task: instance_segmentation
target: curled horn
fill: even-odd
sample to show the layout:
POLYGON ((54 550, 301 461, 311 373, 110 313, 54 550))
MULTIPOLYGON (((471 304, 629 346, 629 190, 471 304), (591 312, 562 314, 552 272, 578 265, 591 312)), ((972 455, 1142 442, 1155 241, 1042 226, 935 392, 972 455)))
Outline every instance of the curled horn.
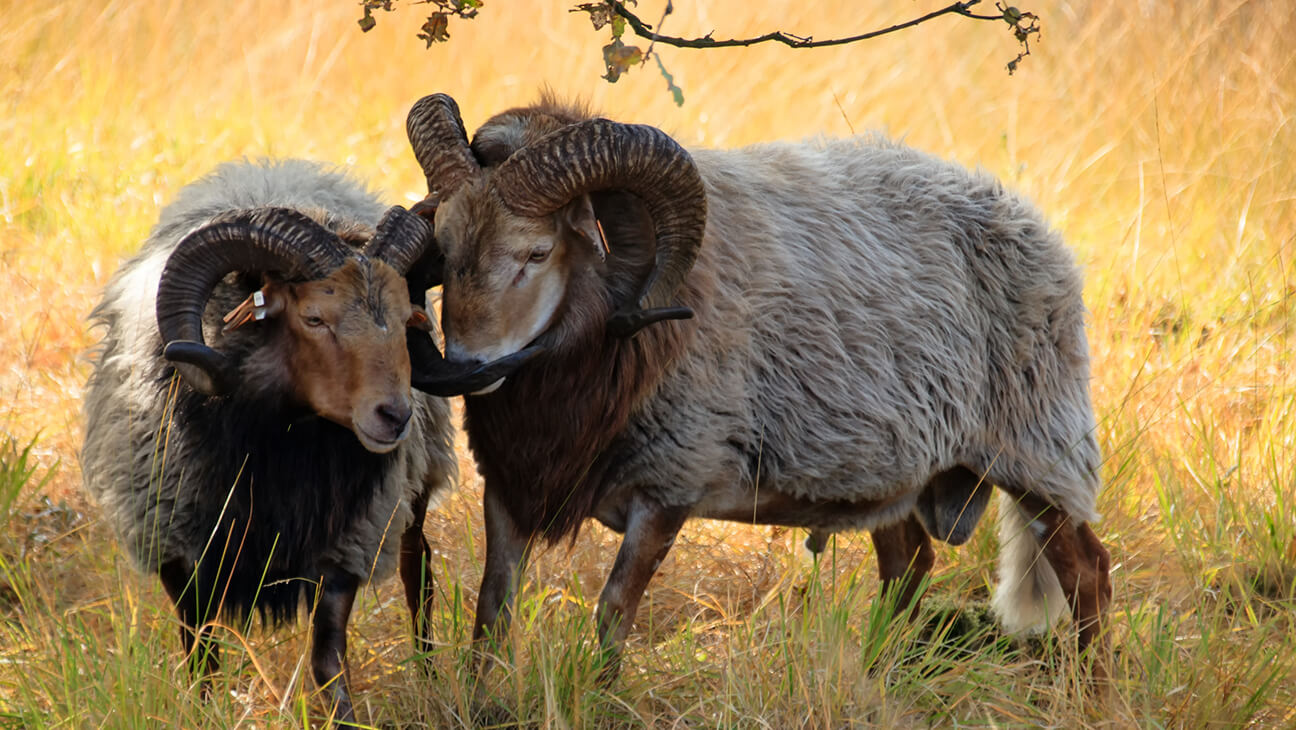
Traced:
POLYGON ((550 214, 582 194, 602 190, 619 189, 638 196, 645 204, 656 228, 656 261, 633 301, 622 304, 609 320, 608 332, 623 338, 656 321, 692 317, 689 308, 669 305, 696 258, 706 225, 706 197, 703 183, 689 154, 671 137, 655 127, 617 123, 604 119, 592 119, 562 128, 534 144, 517 151, 496 170, 493 180, 504 204, 515 214, 536 217, 550 214))
POLYGON ((532 346, 485 364, 474 361, 458 362, 445 359, 430 336, 423 332, 407 331, 411 363, 411 385, 417 389, 435 396, 446 397, 477 391, 512 373, 543 352, 542 347, 532 346))
POLYGON ((437 201, 442 200, 466 181, 480 174, 480 169, 469 147, 466 131, 456 103, 449 95, 439 93, 423 97, 410 109, 406 125, 407 133, 416 158, 424 172, 429 192, 428 197, 437 201))
MULTIPOLYGON (((378 224, 376 234, 364 250, 366 256, 384 261, 406 277, 412 303, 426 307, 426 290, 441 283, 444 259, 435 241, 431 225, 421 217, 398 206, 393 206, 378 224)), ((532 347, 489 363, 457 362, 446 360, 429 334, 414 328, 407 328, 407 339, 411 363, 411 386, 435 396, 448 397, 478 390, 511 373, 540 353, 539 348, 532 347)))
POLYGON ((374 236, 363 250, 368 258, 385 261, 406 278, 410 293, 411 302, 421 306, 426 305, 426 290, 441 283, 444 258, 436 243, 431 224, 422 217, 399 206, 392 206, 380 221, 374 236))
POLYGON ((264 208, 223 213, 184 237, 168 259, 158 284, 156 315, 166 357, 193 388, 209 395, 227 394, 236 384, 235 367, 226 356, 206 345, 202 329, 202 314, 216 284, 231 271, 277 271, 290 278, 319 279, 341 266, 353 253, 338 237, 301 212, 283 208, 264 208))

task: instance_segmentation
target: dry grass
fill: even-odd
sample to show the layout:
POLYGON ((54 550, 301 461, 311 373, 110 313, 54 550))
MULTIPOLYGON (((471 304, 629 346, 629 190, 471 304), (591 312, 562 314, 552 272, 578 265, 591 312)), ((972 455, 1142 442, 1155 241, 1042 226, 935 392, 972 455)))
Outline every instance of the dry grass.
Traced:
MULTIPOLYGON (((463 662, 483 544, 474 478, 430 521, 429 534, 441 557, 438 678, 430 683, 410 667, 404 612, 394 583, 368 591, 353 623, 353 666, 367 717, 386 725, 823 727, 965 725, 1293 726, 1296 722, 1296 376, 1292 376, 1296 319, 1296 45, 1296 11, 1285 1, 1174 3, 1039 0, 1026 6, 1043 16, 1044 36, 1014 78, 1002 70, 1016 50, 1002 27, 946 21, 860 46, 810 52, 773 48, 662 54, 689 101, 676 109, 655 70, 637 70, 614 86, 598 80, 601 38, 559 1, 528 10, 490 2, 476 22, 452 24, 453 42, 426 52, 413 36, 418 8, 381 16, 377 30, 361 35, 352 3, 61 1, 5 4, 0 41, 0 403, 1 475, 23 493, 0 516, 0 723, 89 726, 303 726, 321 711, 301 670, 305 634, 247 636, 249 650, 231 649, 222 694, 204 704, 187 691, 169 607, 154 582, 131 572, 78 489, 79 400, 91 338, 84 319, 108 275, 144 238, 159 209, 182 184, 235 156, 304 156, 349 164, 397 203, 419 194, 420 177, 403 141, 403 115, 415 98, 438 89, 459 98, 470 130, 492 112, 533 99, 542 84, 589 99, 611 117, 660 125, 690 143, 718 146, 879 128, 927 150, 990 170, 1035 199, 1064 233, 1086 267, 1100 441, 1107 456, 1100 536, 1113 551, 1118 687, 1102 708, 1080 691, 1064 649, 1006 641, 980 620, 995 550, 989 529, 960 551, 943 550, 928 617, 946 636, 880 620, 866 539, 844 538, 818 575, 797 555, 797 533, 717 524, 692 524, 652 585, 620 684, 598 691, 587 649, 589 613, 616 542, 596 527, 571 551, 552 550, 532 569, 513 642, 514 662, 491 676, 493 702, 475 719, 463 662)), ((821 37, 891 23, 914 12, 908 4, 778 3, 679 2, 667 30, 730 36, 778 27, 821 37)))

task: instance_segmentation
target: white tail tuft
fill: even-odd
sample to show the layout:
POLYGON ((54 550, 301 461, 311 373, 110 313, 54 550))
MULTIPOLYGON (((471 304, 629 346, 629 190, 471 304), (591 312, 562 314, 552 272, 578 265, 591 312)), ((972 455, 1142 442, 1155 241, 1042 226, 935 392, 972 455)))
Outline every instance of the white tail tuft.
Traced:
POLYGON ((1032 521, 1033 515, 1025 514, 1012 496, 1001 491, 999 495, 998 523, 999 527, 1000 551, 998 570, 998 584, 993 600, 993 608, 1005 630, 1012 634, 1041 632, 1051 628, 1061 616, 1068 612, 1069 607, 1058 578, 1041 549, 1040 537, 1033 528, 1043 527, 1032 521))

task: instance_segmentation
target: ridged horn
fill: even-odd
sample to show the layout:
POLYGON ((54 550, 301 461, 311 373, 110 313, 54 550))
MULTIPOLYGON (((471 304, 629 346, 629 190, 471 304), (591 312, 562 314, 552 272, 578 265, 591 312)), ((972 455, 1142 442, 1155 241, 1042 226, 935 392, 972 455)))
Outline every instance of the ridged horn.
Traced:
POLYGON ((456 102, 446 94, 439 93, 423 97, 411 109, 407 118, 406 129, 414 154, 424 173, 431 199, 442 200, 467 180, 479 175, 480 169, 470 149, 465 128, 456 102))
POLYGON ((608 332, 623 338, 656 321, 692 317, 688 308, 668 306, 696 259, 706 225, 706 198, 704 186, 690 155, 671 137, 655 127, 619 123, 604 119, 592 119, 564 127, 530 146, 520 149, 498 168, 492 180, 506 207, 518 215, 537 217, 551 214, 578 196, 600 190, 622 190, 639 197, 646 206, 656 229, 656 263, 640 286, 634 301, 623 303, 608 321, 608 332))
MULTIPOLYGON (((406 278, 411 302, 426 307, 426 290, 441 283, 444 258, 436 244, 431 224, 422 217, 395 205, 383 217, 373 238, 365 248, 364 253, 371 258, 385 261, 406 278)), ((418 390, 440 397, 449 397, 479 390, 512 373, 539 353, 539 349, 533 347, 489 363, 457 363, 446 360, 429 334, 414 328, 407 328, 407 342, 411 365, 411 385, 418 390)))
POLYGON ((168 259, 159 282, 156 300, 156 316, 164 347, 163 354, 194 389, 212 396, 229 392, 236 384, 235 366, 225 355, 205 345, 202 328, 202 315, 214 288, 225 275, 233 271, 276 271, 289 278, 318 279, 339 268, 354 252, 335 235, 304 214, 288 208, 263 208, 223 213, 185 236, 168 259))
POLYGON ((436 243, 431 224, 422 217, 399 206, 392 206, 380 221, 374 236, 364 248, 364 253, 368 258, 385 261, 406 278, 412 302, 421 306, 425 305, 427 289, 441 284, 444 258, 436 243))

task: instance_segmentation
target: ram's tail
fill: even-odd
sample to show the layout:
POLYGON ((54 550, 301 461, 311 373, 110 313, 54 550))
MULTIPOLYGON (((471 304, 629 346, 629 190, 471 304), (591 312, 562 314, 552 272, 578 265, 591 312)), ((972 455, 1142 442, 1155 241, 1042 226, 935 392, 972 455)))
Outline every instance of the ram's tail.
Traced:
POLYGON ((998 582, 993 601, 993 608, 1005 630, 1011 633, 1036 632, 1048 629, 1070 609, 1057 576, 1042 551, 1042 546, 1031 515, 1026 514, 1010 494, 1000 491, 998 517, 1000 544, 998 582))

